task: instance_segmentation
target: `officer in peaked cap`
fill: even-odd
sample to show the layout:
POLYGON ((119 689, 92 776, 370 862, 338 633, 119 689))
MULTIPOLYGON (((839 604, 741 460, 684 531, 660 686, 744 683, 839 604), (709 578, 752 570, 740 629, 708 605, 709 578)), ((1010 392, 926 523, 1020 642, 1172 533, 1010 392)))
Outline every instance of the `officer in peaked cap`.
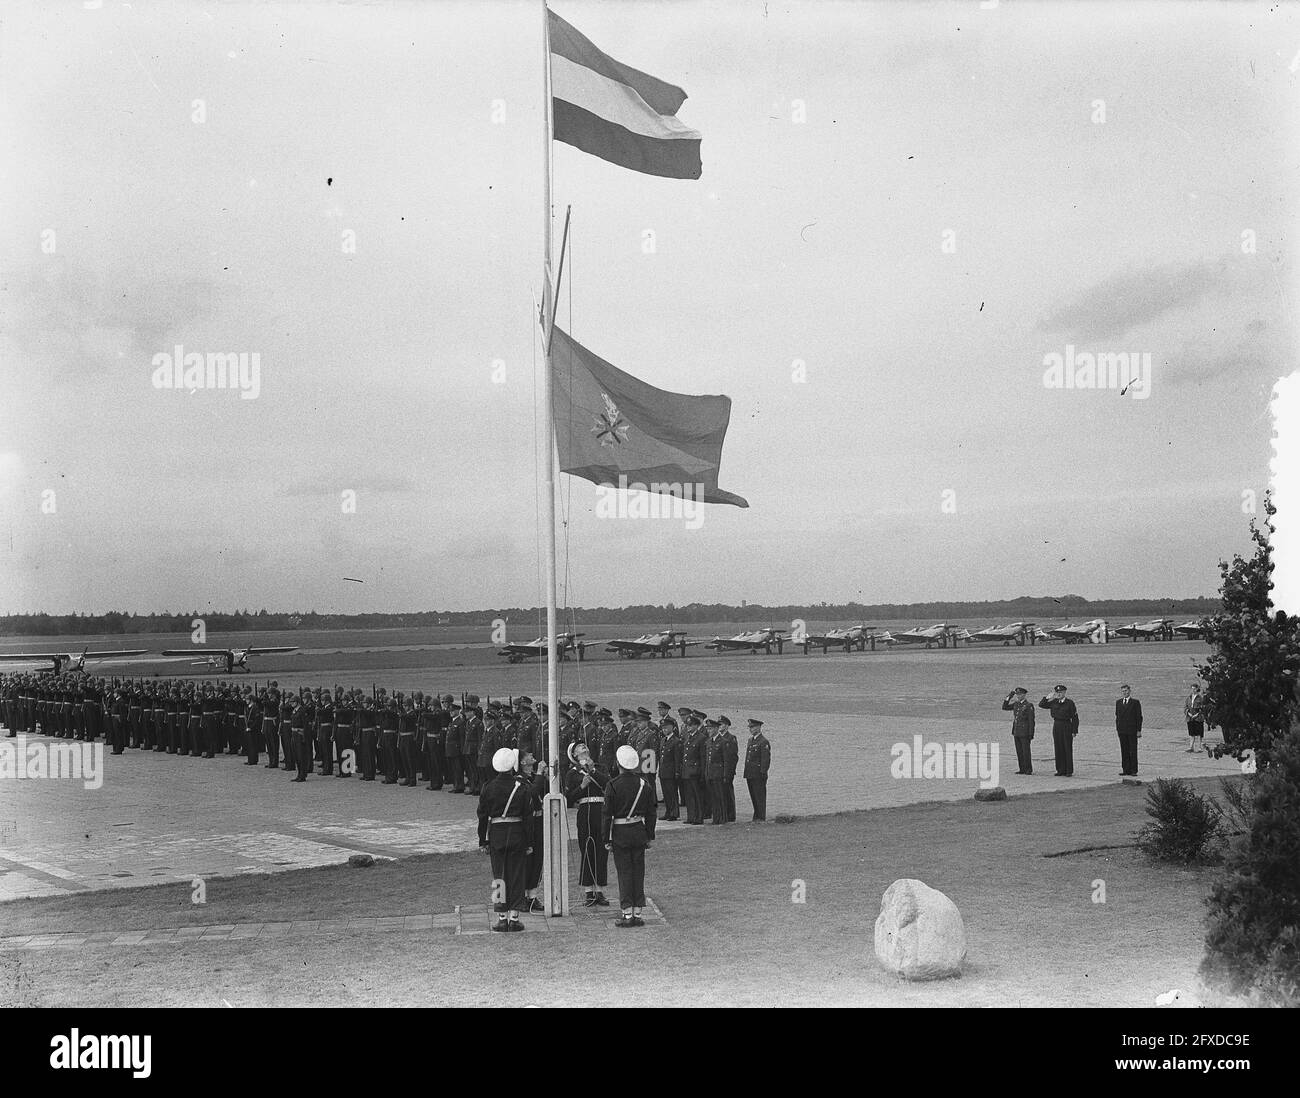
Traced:
POLYGON ((499 920, 491 929, 497 931, 523 931, 518 913, 524 909, 528 852, 528 830, 534 808, 527 779, 516 771, 517 755, 512 749, 502 747, 496 750, 492 758, 492 767, 496 775, 482 787, 477 811, 479 847, 491 856, 493 907, 499 920))
POLYGON ((731 729, 731 721, 724 715, 720 715, 719 722, 723 729, 724 749, 724 760, 723 791, 726 803, 726 822, 736 822, 736 813, 734 780, 738 764, 738 741, 731 729))
POLYGON ((666 821, 679 819, 679 785, 683 752, 683 740, 677 723, 671 715, 671 709, 666 702, 661 701, 658 705, 659 718, 658 733, 659 740, 658 763, 658 776, 662 790, 665 813, 662 818, 666 821))
POLYGON ((766 818, 766 791, 767 779, 771 761, 771 751, 770 744, 763 732, 763 721, 751 717, 748 722, 750 738, 747 743, 743 776, 747 784, 753 808, 753 822, 764 822, 766 818))
POLYGON ((603 821, 606 849, 612 852, 619 881, 621 917, 614 924, 618 928, 644 926, 640 913, 646 904, 644 885, 646 847, 654 838, 657 808, 653 787, 640 772, 640 757, 631 745, 621 745, 617 753, 618 776, 612 779, 606 788, 603 821))

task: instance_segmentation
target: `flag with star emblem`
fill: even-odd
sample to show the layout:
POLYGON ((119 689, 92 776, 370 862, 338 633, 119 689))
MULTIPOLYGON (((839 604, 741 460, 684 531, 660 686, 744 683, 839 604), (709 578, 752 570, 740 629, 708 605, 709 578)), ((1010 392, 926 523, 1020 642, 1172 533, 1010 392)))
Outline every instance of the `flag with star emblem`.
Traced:
POLYGON ((729 397, 685 395, 658 389, 607 363, 555 326, 551 345, 552 409, 561 471, 596 483, 618 486, 622 477, 646 490, 706 502, 748 507, 747 500, 718 488, 719 465, 732 405, 729 397))

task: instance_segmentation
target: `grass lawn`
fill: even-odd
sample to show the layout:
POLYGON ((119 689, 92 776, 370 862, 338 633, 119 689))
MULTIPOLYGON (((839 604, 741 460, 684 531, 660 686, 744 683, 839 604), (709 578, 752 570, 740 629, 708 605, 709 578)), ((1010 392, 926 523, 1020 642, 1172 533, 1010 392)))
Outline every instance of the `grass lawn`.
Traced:
MULTIPOLYGON (((651 929, 456 936, 448 931, 340 931, 267 939, 0 952, 0 1006, 257 1005, 501 1005, 505 957, 513 1002, 608 1005, 1153 1005, 1156 996, 1175 987, 1196 997, 1203 898, 1214 869, 1160 866, 1126 845, 1144 817, 1145 787, 1116 786, 1033 795, 992 803, 936 803, 754 825, 708 826, 667 834, 650 847, 646 886, 669 925, 651 929), (925 984, 901 983, 878 967, 873 950, 873 928, 883 890, 898 877, 917 877, 953 898, 965 920, 970 951, 962 979, 925 984), (1085 847, 1118 847, 1049 857, 1085 847), (801 881, 805 903, 792 902, 801 881), (1102 881, 1106 902, 1093 902, 1102 881)), ((109 890, 0 904, 0 935, 443 913, 459 905, 483 907, 489 866, 480 854, 416 856, 366 869, 338 867, 207 880, 207 904, 193 905, 188 885, 109 890)), ((1194 782, 1204 793, 1217 791, 1216 779, 1194 782)))

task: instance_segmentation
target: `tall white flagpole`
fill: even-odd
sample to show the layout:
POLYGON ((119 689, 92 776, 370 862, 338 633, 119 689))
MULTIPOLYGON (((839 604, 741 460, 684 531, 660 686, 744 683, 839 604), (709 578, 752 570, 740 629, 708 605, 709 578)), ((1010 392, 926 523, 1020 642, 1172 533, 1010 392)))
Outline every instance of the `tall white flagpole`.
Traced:
POLYGON ((544 276, 542 334, 544 347, 542 396, 545 427, 543 456, 547 566, 547 721, 550 769, 549 792, 544 802, 545 841, 543 859, 544 904, 548 916, 568 915, 568 876, 567 807, 559 785, 559 709, 557 667, 557 578, 555 516, 555 433, 552 409, 551 333, 554 289, 551 279, 552 231, 552 103, 549 38, 549 10, 544 0, 541 5, 543 23, 544 125, 544 276))

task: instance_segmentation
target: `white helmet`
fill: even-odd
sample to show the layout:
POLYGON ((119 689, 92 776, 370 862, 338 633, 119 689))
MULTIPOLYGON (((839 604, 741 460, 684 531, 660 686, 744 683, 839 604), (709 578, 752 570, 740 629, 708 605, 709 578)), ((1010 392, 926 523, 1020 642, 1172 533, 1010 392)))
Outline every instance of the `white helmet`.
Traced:
POLYGON ((495 752, 492 761, 494 770, 499 773, 506 773, 514 769, 516 764, 516 753, 510 748, 502 747, 495 752))
POLYGON ((638 768, 640 764, 640 758, 635 748, 628 745, 620 746, 616 754, 616 759, 620 767, 626 770, 634 770, 638 768))

